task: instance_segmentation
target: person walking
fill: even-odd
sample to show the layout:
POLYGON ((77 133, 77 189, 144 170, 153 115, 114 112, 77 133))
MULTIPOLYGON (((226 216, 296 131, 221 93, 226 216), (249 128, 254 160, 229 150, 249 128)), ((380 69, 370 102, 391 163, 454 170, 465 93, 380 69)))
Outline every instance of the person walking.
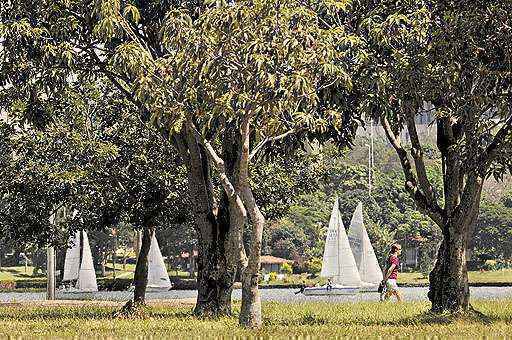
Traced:
POLYGON ((384 274, 384 278, 382 282, 385 286, 385 290, 381 295, 381 299, 388 300, 393 295, 395 296, 398 302, 400 302, 403 300, 397 284, 398 272, 400 262, 399 257, 401 253, 401 248, 400 244, 396 243, 391 246, 391 251, 389 256, 387 260, 386 270, 384 274))

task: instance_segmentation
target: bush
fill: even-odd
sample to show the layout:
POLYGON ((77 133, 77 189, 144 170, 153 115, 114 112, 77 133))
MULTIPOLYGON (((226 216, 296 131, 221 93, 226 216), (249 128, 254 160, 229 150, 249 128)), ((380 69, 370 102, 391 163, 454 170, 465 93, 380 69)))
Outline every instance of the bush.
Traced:
POLYGON ((315 257, 316 258, 311 258, 311 259, 305 262, 305 267, 307 271, 307 272, 312 274, 317 275, 321 272, 322 264, 322 260, 321 258, 315 257))
POLYGON ((490 271, 497 270, 497 261, 495 260, 486 260, 484 264, 483 269, 488 270, 490 271))
POLYGON ((16 289, 16 282, 12 281, 0 281, 0 290, 12 290, 16 289))
POLYGON ((16 281, 16 283, 15 287, 19 289, 46 289, 46 287, 47 283, 46 278, 30 278, 26 279, 20 279, 16 281))
POLYGON ((117 279, 109 278, 98 278, 97 281, 99 290, 116 291, 123 291, 128 289, 131 285, 133 280, 128 278, 115 278, 117 279))
POLYGON ((268 274, 270 275, 269 280, 271 282, 273 282, 277 281, 277 274, 276 272, 272 272, 268 274))
POLYGON ((285 274, 289 274, 288 275, 292 274, 292 266, 288 263, 284 263, 281 267, 281 272, 285 274))

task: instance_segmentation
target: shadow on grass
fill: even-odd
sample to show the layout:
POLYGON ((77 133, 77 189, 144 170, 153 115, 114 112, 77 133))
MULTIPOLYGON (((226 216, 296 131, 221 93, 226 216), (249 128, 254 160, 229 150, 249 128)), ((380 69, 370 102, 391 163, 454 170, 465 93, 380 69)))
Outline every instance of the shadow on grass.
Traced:
POLYGON ((458 322, 473 323, 485 325, 489 325, 496 322, 512 323, 512 316, 509 315, 501 317, 495 316, 491 317, 473 309, 465 314, 438 314, 428 311, 410 317, 398 318, 394 320, 382 320, 367 318, 362 319, 355 315, 353 319, 347 318, 345 323, 336 318, 330 319, 309 311, 296 318, 280 320, 273 320, 269 318, 264 318, 264 324, 268 326, 288 326, 311 325, 334 325, 369 326, 411 326, 434 325, 447 325, 458 322))
MULTIPOLYGON (((292 318, 279 319, 264 317, 264 325, 268 327, 299 326, 341 326, 345 325, 356 326, 406 326, 439 325, 448 325, 455 322, 473 323, 487 325, 497 322, 512 323, 512 315, 500 316, 489 316, 475 310, 464 314, 455 315, 451 314, 436 314, 429 312, 425 312, 412 316, 390 320, 382 320, 363 317, 359 316, 349 317, 344 320, 337 319, 336 317, 330 318, 311 311, 307 311, 292 318)), ((33 308, 20 308, 14 306, 0 309, 0 320, 31 321, 36 320, 40 321, 66 319, 96 320, 107 319, 115 319, 115 313, 121 308, 92 306, 80 307, 53 307, 49 306, 33 308)), ((192 309, 185 307, 178 307, 160 308, 146 307, 146 315, 142 318, 149 318, 186 321, 191 319, 218 320, 224 319, 227 317, 213 318, 202 318, 194 315, 192 309)), ((235 319, 239 316, 235 311, 231 318, 235 319)))
POLYGON ((496 318, 491 317, 473 309, 465 313, 454 314, 450 313, 445 313, 439 314, 428 311, 414 316, 386 323, 388 325, 404 326, 415 325, 448 325, 457 322, 461 322, 474 323, 488 325, 500 321, 511 322, 510 317, 496 318))
POLYGON ((14 306, 6 310, 0 310, 0 320, 5 321, 11 320, 22 321, 45 320, 56 320, 68 318, 75 319, 106 319, 111 318, 113 308, 101 307, 83 307, 79 308, 73 307, 60 307, 56 308, 51 306, 34 308, 14 307, 14 306))

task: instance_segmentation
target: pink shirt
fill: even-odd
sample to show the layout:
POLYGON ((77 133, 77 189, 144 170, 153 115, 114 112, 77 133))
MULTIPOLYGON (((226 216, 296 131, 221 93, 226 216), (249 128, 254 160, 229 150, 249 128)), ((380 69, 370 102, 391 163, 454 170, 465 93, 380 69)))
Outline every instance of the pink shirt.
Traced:
POLYGON ((394 264, 395 266, 390 276, 389 275, 389 279, 397 279, 398 273, 399 264, 400 264, 398 257, 395 255, 391 255, 388 259, 388 268, 389 268, 394 264))

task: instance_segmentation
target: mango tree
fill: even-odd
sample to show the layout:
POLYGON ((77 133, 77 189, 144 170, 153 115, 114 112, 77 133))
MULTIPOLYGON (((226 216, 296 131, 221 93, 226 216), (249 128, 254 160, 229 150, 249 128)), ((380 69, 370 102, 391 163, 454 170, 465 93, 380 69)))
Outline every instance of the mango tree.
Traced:
POLYGON ((441 229, 443 238, 430 279, 429 297, 434 312, 464 312, 470 308, 466 258, 468 240, 478 215, 483 183, 490 175, 498 179, 511 170, 512 153, 511 68, 512 8, 510 2, 407 1, 399 3, 358 1, 353 6, 350 18, 366 40, 369 58, 358 81, 361 93, 367 95, 360 105, 365 113, 380 120, 390 143, 399 157, 405 177, 405 188, 414 199, 419 210, 430 217, 441 229), (435 190, 425 165, 424 147, 415 123, 416 116, 430 114, 434 117, 432 123, 437 129, 437 147, 441 155, 443 187, 442 191, 435 190), (407 132, 408 141, 401 138, 404 128, 407 132))
POLYGON ((322 96, 322 90, 336 86, 343 91, 350 91, 350 78, 347 72, 352 52, 335 50, 333 40, 348 44, 358 42, 340 30, 326 30, 319 26, 317 13, 292 1, 256 1, 217 6, 206 10, 194 21, 185 13, 178 11, 170 12, 163 33, 163 40, 169 56, 159 61, 165 71, 161 81, 168 86, 165 90, 169 97, 164 110, 155 114, 155 119, 170 124, 180 133, 185 133, 188 143, 200 146, 215 167, 229 204, 230 230, 232 242, 229 247, 232 264, 242 267, 242 304, 239 323, 247 327, 260 327, 262 322, 260 297, 258 287, 262 234, 266 221, 253 194, 250 167, 255 156, 265 144, 294 135, 319 135, 329 133, 339 141, 346 137, 344 130, 354 133, 353 121, 349 115, 344 116, 340 109, 345 109, 344 101, 333 103, 322 96), (251 236, 246 244, 243 240, 247 233, 251 236), (246 229, 247 219, 251 229, 246 229))

